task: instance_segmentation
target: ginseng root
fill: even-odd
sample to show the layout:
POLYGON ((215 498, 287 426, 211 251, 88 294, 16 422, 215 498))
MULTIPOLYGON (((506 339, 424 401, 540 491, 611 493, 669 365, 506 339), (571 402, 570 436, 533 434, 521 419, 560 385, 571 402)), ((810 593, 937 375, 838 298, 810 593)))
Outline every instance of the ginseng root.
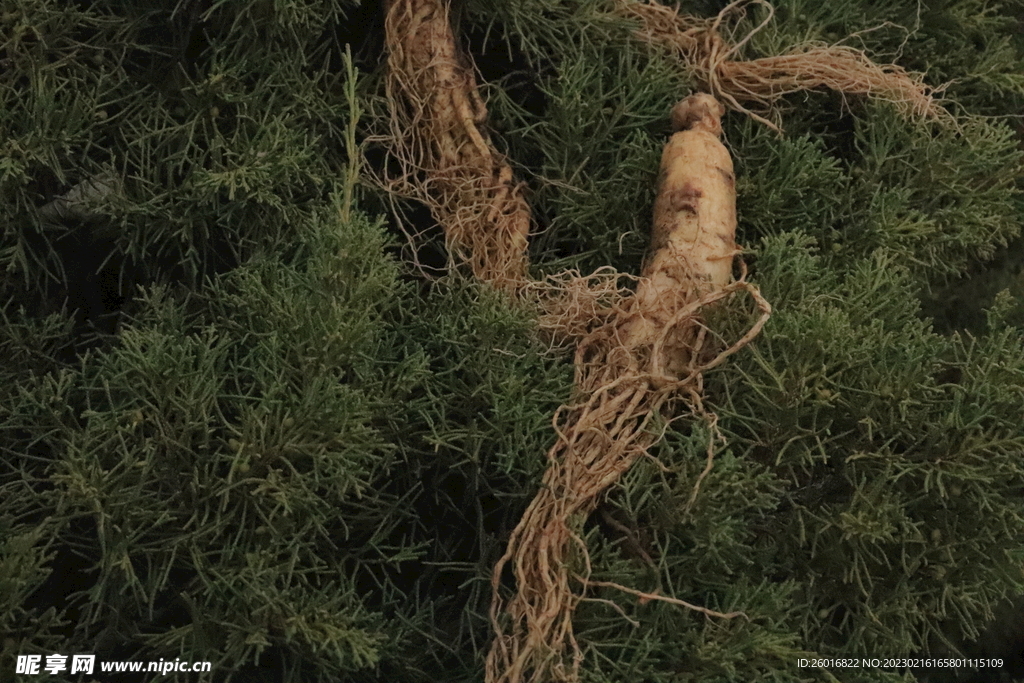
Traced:
MULTIPOLYGON (((702 406, 702 374, 751 341, 769 317, 772 308, 744 278, 732 282, 732 263, 738 251, 735 242, 735 195, 731 158, 719 139, 722 106, 710 95, 693 95, 672 111, 677 131, 664 151, 650 251, 634 295, 621 292, 606 275, 555 279, 552 313, 541 321, 545 330, 566 335, 582 334, 575 353, 577 403, 561 407, 553 421, 557 439, 548 454, 549 464, 540 490, 524 514, 492 576, 492 622, 497 634, 486 662, 487 683, 576 682, 583 653, 573 634, 572 615, 587 589, 613 588, 648 599, 659 599, 724 619, 739 616, 740 612, 719 613, 673 598, 643 593, 609 582, 591 580, 589 559, 581 528, 604 494, 659 438, 650 425, 656 417, 682 404, 714 428, 715 417, 702 406), (719 345, 700 321, 701 310, 742 290, 751 294, 762 314, 746 335, 732 345, 719 345), (503 569, 511 564, 517 591, 503 608, 500 586, 503 569), (580 310, 593 317, 594 325, 585 331, 577 318, 580 310), (557 292, 570 293, 569 302, 557 292)), ((713 461, 713 447, 709 445, 705 469, 694 483, 691 504, 713 461)))

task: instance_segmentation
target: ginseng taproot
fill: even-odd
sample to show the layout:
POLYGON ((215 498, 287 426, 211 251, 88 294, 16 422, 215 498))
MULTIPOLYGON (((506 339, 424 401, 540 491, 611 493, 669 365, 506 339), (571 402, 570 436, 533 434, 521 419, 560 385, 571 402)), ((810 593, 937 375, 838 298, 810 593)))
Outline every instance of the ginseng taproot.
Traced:
MULTIPOLYGON (((665 596, 643 593, 614 583, 590 580, 591 569, 581 525, 626 471, 658 441, 652 421, 683 403, 715 432, 715 416, 702 406, 703 372, 752 341, 772 312, 769 305, 743 277, 733 282, 732 266, 735 255, 735 194, 731 158, 719 139, 723 108, 711 95, 689 96, 672 111, 677 131, 663 153, 651 247, 634 293, 608 286, 615 274, 553 278, 550 314, 541 318, 542 327, 558 336, 577 336, 575 401, 558 410, 553 421, 557 440, 548 452, 549 463, 541 488, 522 517, 492 575, 493 598, 491 617, 497 635, 487 659, 487 683, 577 682, 583 653, 573 634, 572 615, 588 589, 613 588, 647 600, 661 600, 724 619, 741 615, 737 612, 724 614, 665 596), (746 335, 731 345, 720 343, 701 322, 701 311, 740 290, 750 292, 762 314, 746 335), (516 592, 506 604, 501 595, 502 573, 509 564, 516 581, 516 592), (591 317, 591 326, 580 325, 581 310, 591 317)), ((705 469, 693 484, 690 505, 713 462, 713 436, 708 448, 705 469)))

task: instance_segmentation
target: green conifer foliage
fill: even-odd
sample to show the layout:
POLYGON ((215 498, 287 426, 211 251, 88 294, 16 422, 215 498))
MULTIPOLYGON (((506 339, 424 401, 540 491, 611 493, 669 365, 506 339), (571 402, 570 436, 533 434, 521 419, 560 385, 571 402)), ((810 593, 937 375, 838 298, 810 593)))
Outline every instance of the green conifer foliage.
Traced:
MULTIPOLYGON (((16 655, 94 652, 103 660, 209 660, 208 681, 481 681, 490 639, 491 570, 542 477, 556 408, 572 400, 573 361, 537 333, 531 311, 455 273, 437 278, 403 260, 405 235, 437 232, 414 207, 374 186, 367 172, 384 163, 373 136, 386 130, 380 3, 319 0, 277 2, 0 0, 0 681, 13 681, 16 655)), ((725 116, 725 138, 736 162, 740 244, 774 315, 755 342, 706 376, 705 404, 719 416, 714 468, 690 501, 712 434, 686 413, 658 423, 664 439, 608 493, 584 527, 595 579, 747 616, 726 621, 605 587, 589 589, 575 616, 586 682, 1010 681, 1011 670, 799 667, 798 658, 946 656, 963 652, 1005 658, 983 635, 994 614, 1002 614, 996 637, 1012 643, 1017 620, 1005 601, 1024 592, 1024 309, 1020 302, 1020 114, 1023 66, 1015 3, 778 0, 775 18, 743 48, 743 59, 781 53, 806 40, 847 41, 879 60, 928 71, 931 85, 955 79, 945 94, 959 127, 904 119, 888 104, 825 92, 794 93, 780 102, 782 136, 735 112, 725 116)), ((529 251, 534 275, 607 266, 637 274, 643 257, 668 111, 696 82, 671 57, 638 42, 605 0, 466 0, 457 7, 464 44, 480 69, 493 138, 524 181, 537 223, 529 251)), ((735 300, 709 316, 708 327, 730 339, 747 329, 757 312, 735 300)), ((682 11, 711 17, 725 2, 682 2, 682 11)), ((742 36, 765 17, 753 8, 734 28, 742 36)))

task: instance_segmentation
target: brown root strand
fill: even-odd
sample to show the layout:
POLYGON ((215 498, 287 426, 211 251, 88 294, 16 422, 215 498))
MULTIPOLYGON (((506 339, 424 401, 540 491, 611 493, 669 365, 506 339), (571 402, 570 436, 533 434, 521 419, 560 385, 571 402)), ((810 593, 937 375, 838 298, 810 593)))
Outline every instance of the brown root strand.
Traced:
POLYGON ((811 43, 795 47, 789 54, 746 61, 732 59, 741 47, 772 19, 774 8, 765 0, 735 0, 711 20, 680 14, 678 10, 663 5, 635 0, 615 0, 615 14, 639 22, 635 34, 641 41, 667 50, 692 71, 702 87, 734 109, 779 131, 779 124, 748 108, 743 102, 751 104, 763 113, 769 112, 773 103, 784 95, 800 91, 825 87, 846 95, 861 95, 892 102, 905 116, 953 122, 953 118, 935 98, 944 88, 934 88, 924 84, 922 75, 910 73, 896 65, 878 65, 861 51, 848 46, 811 43), (727 16, 741 11, 751 3, 769 8, 768 17, 746 37, 731 44, 719 31, 727 16))
POLYGON ((637 596, 642 605, 653 600, 681 606, 693 611, 717 618, 728 619, 739 617, 748 618, 745 613, 738 611, 723 613, 712 610, 681 600, 654 593, 647 593, 626 587, 613 582, 596 581, 577 576, 578 580, 589 586, 613 588, 620 591, 637 596))

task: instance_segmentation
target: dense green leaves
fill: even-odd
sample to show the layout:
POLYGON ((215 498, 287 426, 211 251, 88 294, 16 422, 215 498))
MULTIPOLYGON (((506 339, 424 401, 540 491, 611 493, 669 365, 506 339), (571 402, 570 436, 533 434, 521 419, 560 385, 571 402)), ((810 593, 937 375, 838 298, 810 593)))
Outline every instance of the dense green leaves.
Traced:
MULTIPOLYGON (((375 4, 333 2, 64 3, 0 0, 0 550, 0 680, 8 680, 16 654, 95 651, 103 660, 209 659, 215 681, 479 681, 489 638, 490 572, 544 471, 554 409, 572 398, 573 365, 539 340, 527 310, 456 276, 430 281, 397 259, 397 221, 362 213, 391 200, 367 181, 349 204, 353 139, 386 129, 375 4), (363 76, 346 67, 346 43, 363 43, 356 53, 363 76)), ((608 495, 584 526, 595 579, 747 616, 725 621, 607 587, 589 589, 575 619, 586 681, 942 681, 942 672, 800 669, 798 658, 1003 653, 970 643, 1022 588, 1024 347, 1019 234, 1021 154, 1013 121, 1022 97, 1016 5, 970 1, 927 4, 783 0, 773 21, 744 48, 746 58, 779 53, 809 38, 863 45, 873 57, 929 70, 929 83, 958 79, 946 92, 960 128, 903 120, 888 105, 821 92, 793 94, 781 102, 783 137, 735 113, 726 116, 726 139, 736 161, 741 241, 752 276, 776 311, 759 338, 705 378, 706 405, 719 415, 714 467, 693 496, 713 434, 682 405, 658 425, 665 438, 608 495)), ((692 78, 670 57, 637 43, 627 22, 606 17, 607 2, 467 2, 460 24, 485 79, 495 138, 526 183, 537 223, 530 252, 535 273, 606 266, 636 273, 644 252, 668 108, 688 93, 692 78)), ((737 299, 708 314, 709 329, 733 340, 754 320, 750 304, 737 299)), ((726 3, 700 2, 682 7, 709 16, 726 3)), ((764 16, 755 9, 736 26, 741 34, 764 16)), ((379 162, 370 138, 365 163, 379 162)))

